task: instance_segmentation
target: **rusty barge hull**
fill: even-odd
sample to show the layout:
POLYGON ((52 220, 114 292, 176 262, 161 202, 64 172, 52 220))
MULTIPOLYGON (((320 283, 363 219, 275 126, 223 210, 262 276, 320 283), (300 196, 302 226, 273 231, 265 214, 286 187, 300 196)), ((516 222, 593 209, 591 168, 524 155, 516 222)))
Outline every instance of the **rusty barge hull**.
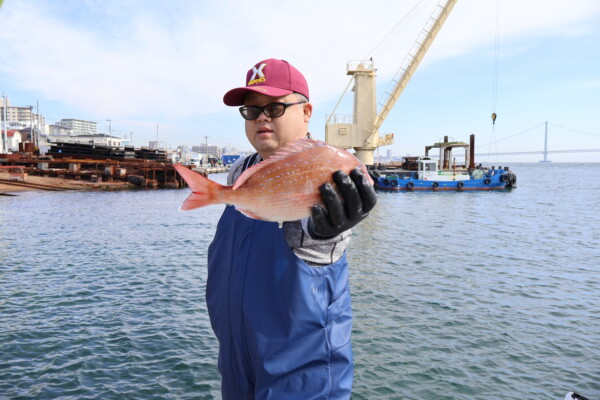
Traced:
POLYGON ((105 146, 65 143, 52 144, 46 156, 41 156, 29 146, 23 146, 22 150, 31 150, 10 154, 0 154, 0 164, 4 165, 24 167, 28 175, 94 183, 91 187, 100 189, 119 188, 179 188, 185 186, 184 181, 180 178, 163 151, 144 148, 136 149, 129 147, 122 148, 105 146))

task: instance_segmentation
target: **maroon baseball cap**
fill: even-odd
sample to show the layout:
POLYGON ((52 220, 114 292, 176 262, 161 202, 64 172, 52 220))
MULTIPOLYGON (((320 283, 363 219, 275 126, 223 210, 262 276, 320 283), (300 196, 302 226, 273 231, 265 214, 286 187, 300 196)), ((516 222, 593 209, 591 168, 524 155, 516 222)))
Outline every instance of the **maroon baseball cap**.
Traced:
POLYGON ((246 86, 233 89, 227 92, 223 98, 224 103, 229 106, 239 106, 244 105, 244 100, 247 93, 251 91, 273 97, 285 96, 294 92, 300 93, 309 99, 308 85, 303 75, 294 67, 285 60, 271 59, 260 61, 247 72, 246 81, 246 86))

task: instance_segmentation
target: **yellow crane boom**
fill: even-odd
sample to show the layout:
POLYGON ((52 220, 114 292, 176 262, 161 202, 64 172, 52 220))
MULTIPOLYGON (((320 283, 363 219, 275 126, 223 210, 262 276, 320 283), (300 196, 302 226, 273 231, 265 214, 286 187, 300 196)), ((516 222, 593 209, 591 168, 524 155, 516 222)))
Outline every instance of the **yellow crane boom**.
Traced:
POLYGON ((349 62, 347 66, 347 74, 353 76, 354 82, 354 112, 351 118, 347 117, 331 116, 326 124, 326 142, 337 147, 348 148, 354 148, 358 158, 366 165, 373 165, 374 161, 373 153, 376 147, 393 144, 393 134, 379 136, 379 130, 388 115, 422 60, 455 4, 458 0, 440 0, 437 6, 421 32, 411 50, 398 70, 385 94, 385 99, 377 112, 376 106, 375 73, 373 60, 349 62))
POLYGON ((432 15, 413 46, 392 82, 393 89, 385 94, 388 96, 379 110, 373 129, 377 132, 388 115, 421 62, 455 4, 457 0, 447 0, 444 5, 438 4, 432 15))

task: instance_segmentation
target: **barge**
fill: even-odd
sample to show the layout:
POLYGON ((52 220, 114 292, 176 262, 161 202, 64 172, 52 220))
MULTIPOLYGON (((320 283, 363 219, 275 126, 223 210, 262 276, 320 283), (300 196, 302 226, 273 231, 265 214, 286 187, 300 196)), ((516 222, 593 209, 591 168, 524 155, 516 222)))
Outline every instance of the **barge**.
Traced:
POLYGON ((442 142, 430 146, 425 146, 425 157, 405 157, 404 162, 399 166, 391 165, 372 167, 369 172, 374 181, 377 190, 386 191, 480 191, 513 189, 517 187, 517 175, 506 166, 498 166, 484 167, 480 164, 476 166, 474 160, 474 135, 471 135, 470 144, 466 144, 462 142, 449 142, 447 135, 442 142), (465 148, 465 165, 457 165, 456 160, 451 158, 453 148, 465 148), (428 156, 429 150, 435 148, 440 149, 439 162, 428 156))
POLYGON ((0 164, 5 171, 0 178, 5 185, 18 180, 22 184, 34 177, 37 183, 72 189, 103 189, 154 188, 179 188, 185 186, 185 182, 177 175, 170 160, 164 151, 155 149, 126 147, 122 148, 89 144, 61 143, 52 143, 46 154, 41 156, 31 142, 20 143, 19 152, 8 154, 0 154, 0 164), (22 177, 16 177, 17 172, 22 177))

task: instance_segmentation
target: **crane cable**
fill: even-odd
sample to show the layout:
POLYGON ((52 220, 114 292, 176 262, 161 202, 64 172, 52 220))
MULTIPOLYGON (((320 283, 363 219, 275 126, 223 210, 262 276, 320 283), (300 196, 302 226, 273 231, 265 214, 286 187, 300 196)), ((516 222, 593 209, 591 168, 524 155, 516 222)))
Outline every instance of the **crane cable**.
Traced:
POLYGON ((383 38, 363 59, 364 62, 368 59, 377 57, 387 51, 392 43, 407 27, 420 13, 430 0, 420 0, 415 3, 411 9, 383 38))
POLYGON ((492 112, 492 120, 495 125, 496 118, 497 97, 498 77, 498 69, 499 47, 499 37, 500 15, 500 0, 497 0, 496 9, 496 18, 495 37, 494 52, 493 75, 493 79, 492 112))
POLYGON ((353 81, 353 77, 351 76, 347 85, 342 94, 340 98, 336 104, 333 110, 329 115, 326 121, 326 127, 330 122, 331 118, 334 116, 337 109, 345 95, 353 81))
MULTIPOLYGON (((385 52, 393 41, 419 13, 427 3, 429 0, 418 0, 415 4, 409 12, 409 13, 402 18, 366 56, 362 60, 363 62, 367 60, 380 55, 385 52)), ((331 118, 334 116, 337 109, 351 85, 353 81, 354 77, 350 77, 349 81, 333 110, 326 120, 326 125, 330 123, 331 118)))
POLYGON ((498 63, 499 53, 500 19, 500 0, 496 0, 496 17, 494 51, 493 74, 492 103, 492 111, 491 115, 492 121, 492 130, 490 143, 490 147, 487 154, 491 154, 491 147, 493 143, 496 147, 496 153, 498 153, 497 149, 497 145, 495 128, 495 124, 497 116, 497 102, 498 80, 498 63))

